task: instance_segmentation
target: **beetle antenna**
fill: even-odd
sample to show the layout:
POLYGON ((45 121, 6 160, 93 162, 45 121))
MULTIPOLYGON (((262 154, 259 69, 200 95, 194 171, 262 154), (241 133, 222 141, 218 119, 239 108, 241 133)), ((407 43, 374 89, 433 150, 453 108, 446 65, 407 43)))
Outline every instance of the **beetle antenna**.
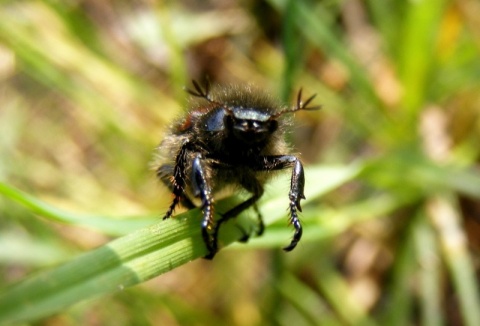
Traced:
POLYGON ((302 89, 300 89, 297 96, 297 104, 295 109, 293 110, 296 111, 301 110, 305 110, 309 111, 316 110, 320 109, 322 107, 319 105, 310 107, 308 106, 312 100, 316 97, 317 94, 314 94, 310 97, 304 102, 302 102, 302 89))
POLYGON ((302 101, 302 92, 303 92, 302 88, 301 88, 298 93, 297 97, 296 106, 290 109, 283 110, 273 116, 273 118, 276 118, 286 113, 291 113, 302 110, 309 111, 311 111, 321 109, 321 105, 313 106, 308 106, 316 96, 318 94, 314 94, 307 99, 306 101, 302 101))
POLYGON ((200 85, 196 80, 192 80, 192 83, 194 87, 194 90, 188 88, 184 88, 186 92, 193 96, 203 98, 212 103, 218 103, 212 99, 210 95, 210 83, 208 78, 206 78, 203 88, 200 85))

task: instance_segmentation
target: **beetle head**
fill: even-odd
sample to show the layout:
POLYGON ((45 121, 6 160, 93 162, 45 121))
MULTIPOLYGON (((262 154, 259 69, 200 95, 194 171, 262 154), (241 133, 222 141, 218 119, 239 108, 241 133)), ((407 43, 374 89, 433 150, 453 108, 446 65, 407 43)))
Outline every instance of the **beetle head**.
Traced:
POLYGON ((234 107, 234 108, 226 108, 226 114, 224 118, 225 128, 236 138, 244 142, 253 144, 261 142, 268 138, 278 127, 278 122, 269 114, 257 109, 253 108, 234 107))

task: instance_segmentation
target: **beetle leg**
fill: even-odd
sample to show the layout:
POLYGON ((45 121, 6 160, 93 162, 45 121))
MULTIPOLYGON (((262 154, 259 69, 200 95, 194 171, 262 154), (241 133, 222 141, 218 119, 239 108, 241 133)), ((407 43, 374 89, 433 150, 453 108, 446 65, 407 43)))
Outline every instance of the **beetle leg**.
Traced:
POLYGON ((160 166, 157 170, 157 177, 169 187, 172 191, 174 198, 165 215, 163 218, 164 220, 169 218, 173 213, 175 208, 180 202, 193 205, 189 199, 185 197, 185 188, 186 174, 185 174, 187 158, 188 148, 188 142, 185 142, 182 146, 177 156, 175 161, 175 165, 173 169, 173 175, 171 175, 166 171, 171 171, 171 166, 165 165, 160 166))
MULTIPOLYGON (((232 218, 237 216, 245 210, 254 205, 263 194, 264 191, 262 186, 258 183, 255 184, 255 189, 253 192, 253 196, 244 202, 239 204, 228 211, 222 215, 222 220, 220 221, 225 222, 232 218)), ((256 210, 258 214, 258 207, 256 210)))
POLYGON ((250 234, 247 232, 241 227, 237 225, 235 226, 242 232, 243 236, 239 239, 238 238, 238 242, 245 243, 247 243, 250 237, 250 234))
MULTIPOLYGON (((262 215, 258 207, 257 203, 255 203, 252 205, 257 215, 258 223, 256 234, 257 236, 261 236, 264 232, 265 228, 265 226, 262 215)), ((245 243, 248 242, 249 238, 250 238, 250 234, 244 230, 239 227, 244 234, 244 236, 240 239, 237 241, 245 243)))
MULTIPOLYGON (((185 208, 190 209, 196 208, 196 206, 191 199, 187 197, 183 190, 180 195, 177 186, 186 182, 180 178, 173 178, 174 182, 172 182, 172 174, 175 175, 175 172, 171 173, 174 168, 170 165, 166 164, 161 166, 157 169, 157 176, 163 183, 174 195, 175 206, 179 203, 185 208), (175 200, 177 196, 181 197, 177 200, 175 200)), ((173 212, 174 208, 168 210, 171 211, 170 216, 164 216, 164 219, 170 217, 173 212)), ((176 175, 179 176, 178 172, 176 175)))
MULTIPOLYGON (((257 234, 260 235, 263 233, 264 227, 263 220, 260 214, 256 203, 261 196, 262 196, 264 191, 262 186, 256 181, 253 186, 253 196, 244 202, 239 204, 228 211, 226 213, 222 214, 222 218, 218 221, 214 231, 214 238, 218 238, 218 233, 221 225, 231 219, 237 216, 245 210, 254 205, 255 211, 257 212, 259 220, 259 230, 257 234)), ((248 234, 239 241, 246 242, 249 238, 248 234)))
POLYGON ((291 181, 289 196, 290 204, 289 202, 290 222, 295 228, 295 232, 290 244, 282 249, 286 251, 290 251, 294 249, 300 240, 303 232, 301 223, 298 217, 297 211, 302 211, 300 201, 305 198, 304 193, 304 189, 305 179, 303 166, 298 158, 292 155, 284 155, 280 156, 266 156, 261 160, 262 164, 256 167, 257 170, 280 170, 289 167, 293 167, 291 181))
MULTIPOLYGON (((261 236, 264 232, 265 228, 265 226, 262 215, 260 211, 256 202, 252 205, 257 215, 258 223, 256 233, 257 236, 261 236)), ((244 236, 238 241, 240 242, 244 242, 244 243, 248 242, 249 238, 250 238, 250 234, 246 232, 242 229, 242 231, 244 234, 244 236)))
POLYGON ((192 169, 192 186, 194 197, 200 197, 202 204, 203 218, 201 226, 203 240, 209 252, 204 258, 211 259, 215 256, 218 249, 218 244, 217 233, 214 229, 212 237, 209 231, 213 226, 213 204, 214 200, 212 196, 212 192, 211 187, 208 181, 204 165, 200 154, 197 154, 193 160, 192 169))
POLYGON ((291 186, 289 194, 290 204, 290 223, 294 226, 295 232, 291 242, 289 245, 283 248, 286 251, 290 251, 294 249, 300 240, 302 235, 302 227, 299 219, 297 213, 297 209, 301 212, 300 200, 305 199, 304 192, 304 186, 305 180, 303 167, 300 161, 297 159, 295 162, 292 172, 291 182, 291 186))
POLYGON ((262 215, 258 207, 257 203, 256 202, 253 206, 254 209, 257 215, 258 223, 258 228, 257 233, 256 231, 257 236, 261 236, 264 232, 265 228, 265 226, 262 215))

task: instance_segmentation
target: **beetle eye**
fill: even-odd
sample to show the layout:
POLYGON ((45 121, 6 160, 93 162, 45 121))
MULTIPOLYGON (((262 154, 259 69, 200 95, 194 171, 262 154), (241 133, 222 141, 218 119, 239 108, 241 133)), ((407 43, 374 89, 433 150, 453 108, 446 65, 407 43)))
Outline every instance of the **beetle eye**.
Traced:
POLYGON ((275 120, 271 120, 267 123, 269 124, 269 129, 270 133, 272 133, 277 130, 278 126, 278 122, 275 120))
POLYGON ((234 117, 229 114, 226 114, 224 117, 224 123, 226 128, 228 129, 232 129, 234 124, 234 117))

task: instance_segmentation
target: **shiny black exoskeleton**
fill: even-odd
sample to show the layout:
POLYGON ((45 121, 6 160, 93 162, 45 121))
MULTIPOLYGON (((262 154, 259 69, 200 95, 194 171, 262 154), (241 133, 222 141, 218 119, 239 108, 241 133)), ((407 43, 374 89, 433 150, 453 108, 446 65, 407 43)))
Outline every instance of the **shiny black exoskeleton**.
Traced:
POLYGON ((211 90, 208 81, 203 88, 193 80, 194 90, 186 90, 197 100, 187 115, 174 124, 165 138, 158 148, 156 167, 157 176, 173 191, 174 198, 164 217, 165 220, 172 215, 175 208, 180 203, 188 208, 195 208, 194 200, 199 200, 203 213, 201 228, 204 241, 209 253, 206 258, 213 258, 218 249, 218 232, 222 223, 236 216, 253 205, 259 216, 259 226, 257 234, 263 234, 264 226, 256 204, 264 191, 263 185, 272 175, 274 171, 292 167, 292 172, 289 199, 290 222, 296 230, 290 244, 282 249, 289 251, 295 248, 302 235, 302 227, 296 211, 301 211, 300 200, 304 198, 304 170, 301 162, 296 156, 287 154, 289 150, 284 138, 288 122, 282 115, 302 110, 314 110, 320 107, 308 107, 315 95, 303 102, 301 89, 298 94, 296 104, 293 108, 284 108, 272 98, 249 86, 230 86, 211 90), (222 218, 215 223, 214 218, 214 193, 227 187, 243 188, 253 195, 244 202, 222 214, 222 218))

